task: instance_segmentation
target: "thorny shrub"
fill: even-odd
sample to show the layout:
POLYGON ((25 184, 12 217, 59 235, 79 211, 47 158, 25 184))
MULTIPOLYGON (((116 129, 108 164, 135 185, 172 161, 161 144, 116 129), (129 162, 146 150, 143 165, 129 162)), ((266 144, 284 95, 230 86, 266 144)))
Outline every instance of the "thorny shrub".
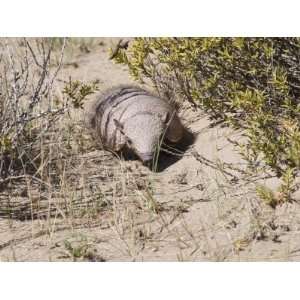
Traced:
POLYGON ((37 38, 33 39, 9 38, 0 40, 0 188, 3 183, 19 176, 30 175, 40 178, 51 160, 46 157, 56 149, 59 142, 63 142, 64 136, 59 134, 57 130, 59 122, 63 120, 70 107, 82 108, 85 98, 97 90, 97 83, 87 84, 78 81, 68 80, 59 98, 57 91, 56 80, 62 66, 67 39, 59 39, 59 44, 56 38, 37 38))
POLYGON ((53 46, 51 39, 14 39, 2 39, 0 43, 0 164, 0 173, 2 181, 8 177, 20 175, 23 172, 36 172, 38 168, 39 154, 35 151, 38 146, 42 138, 46 136, 53 126, 58 118, 65 112, 66 106, 63 102, 55 101, 53 94, 53 89, 54 81, 62 65, 63 54, 65 46, 65 41, 61 49, 60 59, 57 66, 51 69, 53 46))

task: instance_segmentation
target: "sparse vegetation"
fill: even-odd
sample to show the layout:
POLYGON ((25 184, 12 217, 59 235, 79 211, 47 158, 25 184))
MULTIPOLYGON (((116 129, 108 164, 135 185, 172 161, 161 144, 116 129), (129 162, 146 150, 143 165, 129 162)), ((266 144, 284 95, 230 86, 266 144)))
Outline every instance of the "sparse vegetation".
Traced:
MULTIPOLYGON (((59 47, 56 39, 4 39, 0 45, 1 58, 0 66, 0 189, 8 191, 8 195, 3 194, 1 198, 1 215, 22 219, 28 219, 44 216, 57 210, 58 203, 50 203, 49 198, 53 192, 64 194, 63 190, 65 183, 65 172, 72 160, 72 156, 79 151, 79 146, 84 146, 80 140, 85 138, 78 132, 82 131, 80 124, 73 123, 69 108, 82 108, 85 100, 97 90, 97 82, 87 83, 70 79, 64 86, 62 93, 58 94, 54 91, 58 88, 56 79, 62 67, 66 43, 66 39, 59 40, 59 47), (13 192, 15 182, 25 186, 23 192, 13 192), (22 202, 19 197, 23 198, 22 194, 27 196, 29 201, 22 202), (58 54, 60 58, 58 63, 53 63, 58 54), (12 199, 9 194, 15 195, 12 199)), ((60 208, 71 214, 72 206, 66 206, 61 202, 60 208)), ((77 199, 71 198, 70 203, 76 203, 77 199)))
POLYGON ((62 66, 63 55, 65 46, 65 42, 63 42, 60 52, 60 60, 57 66, 53 69, 50 68, 52 62, 53 44, 52 39, 38 39, 34 40, 20 39, 6 39, 1 41, 0 48, 1 54, 0 69, 0 163, 1 184, 10 177, 28 174, 42 177, 40 167, 42 160, 40 148, 42 142, 46 146, 47 134, 53 130, 54 126, 64 114, 67 109, 67 103, 60 99, 53 97, 53 86, 57 75, 62 66))
POLYGON ((288 67, 295 63, 290 57, 297 52, 297 39, 236 39, 134 39, 119 41, 115 39, 52 38, 48 39, 0 39, 0 230, 0 261, 42 260, 93 261, 116 261, 177 260, 181 261, 268 260, 286 260, 298 258, 299 207, 293 201, 297 187, 297 144, 298 120, 293 119, 296 115, 295 105, 296 97, 290 84, 296 76, 297 68, 288 67), (193 147, 185 152, 163 144, 157 148, 166 151, 159 157, 154 156, 153 171, 134 160, 126 160, 98 147, 84 122, 85 110, 98 91, 114 85, 132 83, 125 68, 113 63, 110 58, 127 64, 134 77, 147 83, 147 90, 152 83, 163 97, 176 96, 176 101, 187 100, 180 108, 179 114, 185 125, 199 136, 193 147), (272 76, 274 69, 263 69, 269 66, 271 53, 274 67, 279 65, 277 58, 282 62, 286 75, 277 70, 276 81, 272 76), (282 182, 276 191, 268 180, 277 176, 282 182), (117 45, 111 56, 106 50, 112 41, 117 45), (247 165, 233 149, 234 144, 248 161, 247 165), (256 74, 243 74, 248 67, 258 68, 256 74), (261 54, 265 44, 275 51, 268 50, 261 54), (275 127, 283 140, 277 141, 275 127), (240 84, 231 89, 231 80, 240 84), (290 96, 291 103, 283 102, 286 96, 290 96), (287 76, 290 69, 296 73, 291 77, 287 76), (232 66, 239 68, 233 75, 232 66), (257 149, 255 160, 252 149, 257 149), (204 114, 211 116, 210 123, 204 114), (280 169, 274 169, 278 161, 280 169), (256 137, 255 144, 250 132, 256 137), (268 86, 262 93, 265 82, 268 86), (280 43, 281 50, 275 50, 280 43))

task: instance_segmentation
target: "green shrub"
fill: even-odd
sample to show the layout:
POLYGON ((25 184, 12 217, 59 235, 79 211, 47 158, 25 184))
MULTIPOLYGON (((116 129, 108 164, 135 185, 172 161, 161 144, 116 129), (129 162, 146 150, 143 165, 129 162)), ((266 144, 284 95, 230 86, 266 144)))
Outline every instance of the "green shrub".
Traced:
POLYGON ((243 131, 246 137, 246 142, 238 144, 244 157, 252 167, 270 169, 284 184, 279 188, 287 200, 291 200, 291 191, 295 190, 294 180, 299 173, 300 163, 300 38, 135 38, 127 49, 120 49, 113 59, 118 63, 122 63, 128 65, 131 75, 138 81, 152 83, 161 94, 168 96, 176 95, 180 98, 205 111, 214 121, 243 131))
POLYGON ((73 80, 69 77, 69 82, 65 85, 63 90, 63 94, 65 94, 71 102, 74 108, 79 109, 77 108, 83 109, 85 101, 89 95, 91 95, 95 93, 99 89, 98 86, 99 82, 100 81, 96 80, 90 83, 85 83, 77 80, 73 80))

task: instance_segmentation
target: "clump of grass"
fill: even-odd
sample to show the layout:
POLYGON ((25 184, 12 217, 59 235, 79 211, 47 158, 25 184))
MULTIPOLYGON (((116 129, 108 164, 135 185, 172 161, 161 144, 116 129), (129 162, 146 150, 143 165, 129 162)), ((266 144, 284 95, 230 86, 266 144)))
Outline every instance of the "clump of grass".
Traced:
POLYGON ((97 250, 93 247, 93 243, 89 242, 88 241, 87 237, 83 235, 80 235, 77 239, 73 240, 67 240, 69 239, 64 240, 64 244, 63 258, 70 258, 73 262, 84 261, 101 261, 101 262, 105 261, 104 258, 97 254, 97 250))

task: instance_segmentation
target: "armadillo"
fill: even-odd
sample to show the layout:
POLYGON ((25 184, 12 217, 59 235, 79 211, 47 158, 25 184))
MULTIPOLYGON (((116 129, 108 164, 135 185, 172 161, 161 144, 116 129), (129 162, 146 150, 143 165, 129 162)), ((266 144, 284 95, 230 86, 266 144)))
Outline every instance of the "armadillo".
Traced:
POLYGON ((178 116, 174 107, 170 102, 152 94, 145 90, 138 87, 130 86, 119 86, 110 89, 98 96, 90 113, 90 124, 95 133, 95 136, 98 137, 103 148, 116 152, 126 149, 130 149, 139 157, 142 162, 147 163, 151 162, 157 150, 158 145, 163 141, 167 141, 173 143, 178 143, 182 138, 184 134, 184 128, 178 116))

